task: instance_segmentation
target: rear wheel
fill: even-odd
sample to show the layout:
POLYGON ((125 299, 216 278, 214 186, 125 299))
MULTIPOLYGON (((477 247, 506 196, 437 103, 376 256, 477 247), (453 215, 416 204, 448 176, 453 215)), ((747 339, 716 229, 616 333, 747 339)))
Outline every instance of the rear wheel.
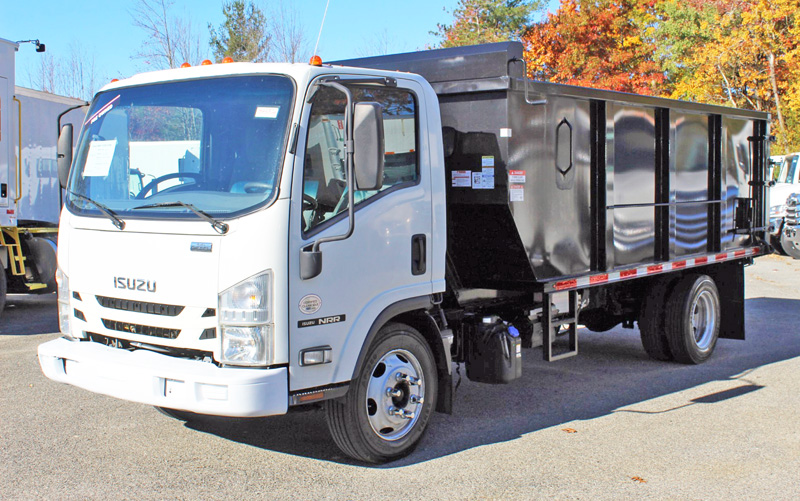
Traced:
POLYGON ((420 333, 411 327, 401 324, 388 324, 382 328, 370 347, 360 372, 352 382, 346 397, 326 402, 326 415, 329 429, 335 442, 344 453, 357 460, 372 463, 380 463, 400 458, 412 452, 425 432, 437 398, 437 378, 435 362, 430 348, 420 333))
POLYGON ((666 300, 675 280, 671 278, 666 280, 659 280, 654 283, 648 294, 644 299, 640 309, 638 321, 642 344, 647 354, 653 359, 661 361, 668 361, 673 360, 664 326, 666 300))
POLYGON ((713 352, 719 335, 720 317, 720 302, 718 290, 713 280, 707 275, 687 275, 678 281, 668 297, 665 315, 665 330, 670 351, 677 362, 688 364, 698 364, 707 360, 713 352))

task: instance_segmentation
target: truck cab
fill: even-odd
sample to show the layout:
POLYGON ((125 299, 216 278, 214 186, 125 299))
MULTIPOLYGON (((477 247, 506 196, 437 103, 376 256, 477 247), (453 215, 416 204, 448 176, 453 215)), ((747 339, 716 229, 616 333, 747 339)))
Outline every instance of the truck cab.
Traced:
POLYGON ((74 154, 61 221, 58 270, 60 325, 64 337, 40 348, 42 367, 49 377, 102 393, 170 409, 226 416, 261 416, 284 413, 290 404, 344 392, 376 319, 387 312, 394 316, 413 309, 444 288, 444 243, 432 239, 433 228, 444 235, 444 204, 430 194, 443 191, 444 175, 440 142, 428 140, 441 132, 435 94, 422 78, 377 71, 303 65, 256 65, 237 63, 151 73, 107 86, 94 98, 74 154), (382 168, 373 182, 348 182, 348 154, 355 149, 346 128, 356 119, 346 110, 351 103, 369 103, 377 113, 373 133, 382 168), (316 243, 317 275, 301 280, 301 254, 316 243))

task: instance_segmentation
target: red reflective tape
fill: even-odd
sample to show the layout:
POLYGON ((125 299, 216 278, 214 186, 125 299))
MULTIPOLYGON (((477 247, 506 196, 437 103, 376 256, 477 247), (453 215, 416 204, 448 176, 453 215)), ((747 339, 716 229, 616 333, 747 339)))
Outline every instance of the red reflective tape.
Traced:
POLYGON ((653 265, 647 267, 647 272, 648 274, 653 273, 659 273, 663 271, 663 265, 653 265))
POLYGON ((672 266, 673 269, 678 269, 686 267, 687 262, 685 260, 683 261, 678 261, 673 263, 672 266))
POLYGON ((554 289, 558 290, 562 290, 577 287, 577 279, 571 279, 573 280, 568 280, 560 282, 558 282, 554 285, 554 289))
POLYGON ((715 255, 715 260, 719 261, 727 259, 728 255, 728 253, 721 253, 715 255))
POLYGON ((734 257, 741 257, 746 255, 748 251, 744 250, 739 250, 734 252, 734 257))
POLYGON ((627 278, 632 277, 637 275, 637 269, 634 269, 630 270, 620 271, 620 278, 627 278))
POLYGON ((699 258, 695 258, 695 265, 700 264, 704 264, 708 262, 708 258, 706 257, 697 257, 699 258))
POLYGON ((15 211, 12 209, 8 209, 6 214, 13 215, 15 211))
POLYGON ((607 282, 609 278, 609 274, 605 274, 601 275, 598 275, 590 277, 590 284, 594 284, 607 282))

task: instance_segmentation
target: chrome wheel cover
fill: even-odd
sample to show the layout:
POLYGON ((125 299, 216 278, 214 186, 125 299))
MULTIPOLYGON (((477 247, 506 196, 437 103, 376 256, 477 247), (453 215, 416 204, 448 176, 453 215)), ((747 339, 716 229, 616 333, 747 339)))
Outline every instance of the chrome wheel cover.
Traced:
POLYGON ((691 306, 690 313, 690 323, 693 333, 694 342, 701 351, 705 351, 710 348, 714 340, 716 328, 718 304, 715 296, 710 290, 702 290, 696 297, 691 306))
POLYGON ((403 349, 396 349, 385 354, 375 365, 369 375, 366 394, 365 408, 369 424, 374 432, 382 439, 388 441, 396 441, 406 436, 413 428, 420 417, 425 395, 425 382, 421 364, 411 352, 403 349))

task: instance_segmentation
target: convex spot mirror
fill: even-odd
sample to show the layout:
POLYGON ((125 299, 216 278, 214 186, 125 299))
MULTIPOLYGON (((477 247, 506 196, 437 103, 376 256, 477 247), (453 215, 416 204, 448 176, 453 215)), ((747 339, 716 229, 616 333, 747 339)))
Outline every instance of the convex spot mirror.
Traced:
POLYGON ((354 166, 357 190, 379 190, 383 184, 385 147, 382 111, 382 106, 375 102, 360 102, 355 104, 353 133, 354 147, 354 166))
POLYGON ((62 126, 59 136, 57 147, 57 160, 58 178, 62 188, 66 188, 71 164, 73 156, 73 124, 66 124, 62 126))

